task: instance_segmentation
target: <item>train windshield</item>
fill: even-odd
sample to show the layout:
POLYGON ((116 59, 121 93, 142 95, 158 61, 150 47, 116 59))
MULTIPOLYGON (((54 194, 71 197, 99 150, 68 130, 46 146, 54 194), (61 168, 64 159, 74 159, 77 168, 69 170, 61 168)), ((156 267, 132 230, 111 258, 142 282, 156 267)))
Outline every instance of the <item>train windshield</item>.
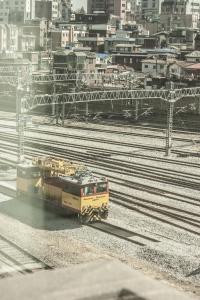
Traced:
POLYGON ((102 183, 97 183, 96 192, 96 193, 100 193, 107 192, 107 183, 105 182, 100 182, 102 183))
POLYGON ((78 185, 70 184, 66 184, 64 188, 64 192, 77 196, 81 197, 80 196, 81 194, 81 190, 79 186, 78 185))
POLYGON ((83 196, 87 196, 95 194, 94 193, 94 185, 89 185, 84 187, 83 188, 83 196))
POLYGON ((29 178, 37 178, 41 176, 40 169, 36 167, 31 167, 29 168, 18 168, 17 173, 18 177, 29 178))

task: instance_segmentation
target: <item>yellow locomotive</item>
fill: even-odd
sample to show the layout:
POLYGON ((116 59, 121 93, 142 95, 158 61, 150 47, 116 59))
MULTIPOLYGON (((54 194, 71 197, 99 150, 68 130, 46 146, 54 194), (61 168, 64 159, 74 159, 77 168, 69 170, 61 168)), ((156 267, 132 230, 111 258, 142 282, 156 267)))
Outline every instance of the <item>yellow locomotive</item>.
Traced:
POLYGON ((73 162, 46 157, 34 159, 31 164, 19 164, 17 167, 17 196, 25 198, 36 198, 41 199, 68 214, 77 213, 81 223, 86 223, 98 220, 106 219, 108 215, 109 192, 108 181, 105 177, 97 177, 84 166, 73 162))

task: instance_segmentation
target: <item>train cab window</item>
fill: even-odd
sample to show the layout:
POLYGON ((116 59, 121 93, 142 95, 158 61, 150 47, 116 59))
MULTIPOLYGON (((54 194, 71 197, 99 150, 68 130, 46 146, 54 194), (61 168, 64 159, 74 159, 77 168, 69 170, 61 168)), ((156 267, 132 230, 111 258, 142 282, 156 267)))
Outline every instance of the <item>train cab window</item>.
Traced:
POLYGON ((96 192, 97 193, 102 193, 107 191, 107 183, 97 183, 96 192))
POLYGON ((64 187, 64 192, 77 196, 81 197, 80 196, 81 191, 80 193, 80 188, 81 187, 74 185, 69 184, 64 187))
POLYGON ((34 167, 35 168, 19 168, 17 171, 17 176, 20 177, 28 179, 33 178, 37 178, 41 176, 40 170, 38 168, 34 167))
POLYGON ((25 177, 26 175, 26 171, 23 169, 18 169, 17 172, 17 176, 20 177, 25 177))
POLYGON ((31 174, 33 178, 37 178, 41 176, 40 171, 36 171, 31 174))
POLYGON ((83 196, 87 196, 95 194, 94 193, 94 185, 89 185, 84 187, 83 188, 83 196))

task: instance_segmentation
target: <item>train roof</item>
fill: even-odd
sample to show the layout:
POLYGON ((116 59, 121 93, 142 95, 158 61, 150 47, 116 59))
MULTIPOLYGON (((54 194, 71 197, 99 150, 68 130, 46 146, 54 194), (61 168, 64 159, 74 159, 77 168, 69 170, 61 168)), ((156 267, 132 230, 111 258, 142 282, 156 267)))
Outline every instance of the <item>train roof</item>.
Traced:
POLYGON ((98 177, 94 175, 94 174, 90 172, 89 174, 84 174, 86 173, 81 174, 77 174, 73 176, 59 176, 49 177, 45 179, 48 181, 52 181, 50 182, 54 183, 52 182, 60 184, 58 183, 60 182, 62 184, 66 182, 69 183, 80 185, 85 185, 95 183, 108 181, 107 180, 105 177, 98 177))
MULTIPOLYGON (((60 176, 62 175, 48 177, 48 180, 60 181, 65 182, 63 181, 69 182, 75 184, 81 185, 85 185, 93 183, 104 182, 108 180, 106 178, 102 176, 102 177, 94 175, 91 171, 87 170, 83 170, 85 171, 78 171, 73 175, 70 176, 66 175, 60 176)), ((26 162, 27 163, 22 163, 17 166, 18 168, 27 169, 39 169, 39 167, 26 162)))
POLYGON ((69 177, 71 176, 64 176, 63 178, 67 181, 75 184, 84 185, 93 183, 104 182, 107 180, 105 177, 99 177, 95 176, 92 172, 90 175, 86 174, 80 175, 82 176, 77 176, 77 174, 74 174, 76 175, 69 177))
POLYGON ((17 167, 17 168, 30 169, 30 168, 35 169, 35 168, 39 169, 38 166, 34 165, 33 165, 30 163, 20 163, 22 164, 18 164, 17 167))

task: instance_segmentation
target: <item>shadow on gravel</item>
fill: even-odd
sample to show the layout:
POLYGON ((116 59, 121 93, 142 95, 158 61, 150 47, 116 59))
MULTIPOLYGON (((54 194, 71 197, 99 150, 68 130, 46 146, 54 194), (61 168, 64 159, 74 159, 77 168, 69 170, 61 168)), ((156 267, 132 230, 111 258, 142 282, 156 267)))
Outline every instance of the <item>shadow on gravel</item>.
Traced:
POLYGON ((6 201, 0 202, 0 213, 16 219, 19 221, 37 229, 54 231, 65 230, 70 230, 81 227, 81 226, 78 222, 77 218, 74 216, 62 216, 56 212, 55 213, 52 209, 48 209, 45 207, 43 202, 35 204, 27 203, 23 200, 21 201, 14 198, 10 198, 12 199, 6 201))
POLYGON ((121 291, 114 293, 106 293, 98 296, 94 296, 85 298, 80 298, 79 300, 113 300, 146 300, 146 299, 127 289, 122 289, 121 291))
POLYGON ((187 275, 185 276, 188 277, 195 276, 196 275, 200 275, 200 267, 198 268, 187 275))

